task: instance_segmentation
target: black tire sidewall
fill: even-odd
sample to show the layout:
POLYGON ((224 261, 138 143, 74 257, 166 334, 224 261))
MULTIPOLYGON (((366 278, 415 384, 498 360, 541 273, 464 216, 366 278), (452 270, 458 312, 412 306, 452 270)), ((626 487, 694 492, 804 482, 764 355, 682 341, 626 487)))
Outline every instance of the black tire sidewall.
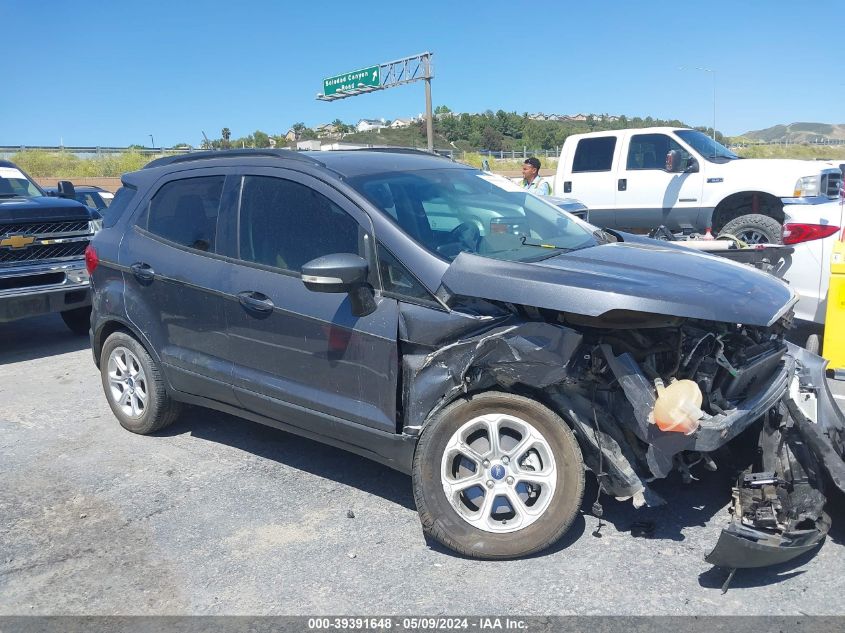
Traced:
POLYGON ((746 214, 737 217, 725 224, 720 233, 735 235, 736 236, 744 230, 751 229, 764 233, 769 239, 771 244, 782 244, 782 225, 775 219, 765 215, 759 214, 746 214))
POLYGON ((544 549, 559 539, 571 525, 577 515, 583 496, 584 472, 582 455, 573 434, 562 419, 544 406, 532 400, 511 394, 486 393, 453 403, 426 426, 415 456, 413 471, 414 490, 424 529, 443 543, 442 535, 446 537, 444 544, 470 556, 481 558, 508 558, 522 556, 544 549), (527 527, 517 531, 499 534, 484 531, 470 525, 452 508, 442 488, 440 471, 443 452, 451 437, 466 422, 485 413, 502 413, 512 415, 529 423, 544 436, 554 454, 558 475, 556 489, 549 506, 541 517, 527 527))
POLYGON ((158 374, 153 365, 155 361, 150 356, 141 344, 134 338, 122 332, 116 332, 109 336, 104 343, 100 357, 101 379, 108 404, 121 425, 127 430, 139 434, 146 434, 155 430, 159 410, 162 404, 159 400, 160 389, 155 383, 158 374), (108 379, 108 359, 113 350, 118 347, 124 347, 131 351, 136 357, 143 368, 147 382, 147 388, 148 398, 147 407, 142 415, 135 419, 127 417, 112 399, 108 379))

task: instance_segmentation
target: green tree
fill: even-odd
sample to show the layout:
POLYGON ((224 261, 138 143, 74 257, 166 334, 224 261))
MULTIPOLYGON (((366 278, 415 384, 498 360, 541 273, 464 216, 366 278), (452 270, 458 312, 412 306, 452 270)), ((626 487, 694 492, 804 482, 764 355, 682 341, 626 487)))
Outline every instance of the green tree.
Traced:
POLYGON ((352 127, 351 125, 348 125, 338 118, 332 121, 331 125, 334 126, 336 132, 341 134, 346 133, 351 131, 352 127))
POLYGON ((230 142, 231 132, 228 127, 224 127, 221 131, 222 141, 221 146, 227 150, 230 146, 230 142))
POLYGON ((434 110, 434 114, 444 114, 452 112, 452 111, 448 106, 444 105, 438 105, 434 110))
POLYGON ((269 135, 262 131, 257 130, 252 134, 253 140, 253 146, 257 148, 265 148, 270 147, 269 135))
POLYGON ((503 138, 502 134, 490 125, 484 128, 481 134, 481 142, 485 149, 496 151, 501 150, 503 146, 502 142, 503 138))

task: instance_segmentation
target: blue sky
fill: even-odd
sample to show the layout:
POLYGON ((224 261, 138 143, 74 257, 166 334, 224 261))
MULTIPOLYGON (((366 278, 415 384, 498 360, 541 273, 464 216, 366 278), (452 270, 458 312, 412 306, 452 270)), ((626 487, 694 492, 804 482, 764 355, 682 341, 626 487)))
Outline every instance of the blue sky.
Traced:
POLYGON ((424 87, 419 83, 326 104, 315 100, 322 78, 428 50, 434 53, 433 101, 459 111, 499 110, 556 113, 606 113, 681 119, 693 125, 711 125, 713 104, 712 75, 684 67, 716 69, 717 128, 729 135, 795 121, 845 123, 845 43, 838 28, 837 2, 793 1, 621 2, 454 2, 342 2, 126 0, 114 1, 0 0, 5 81, 0 86, 0 145, 108 145, 149 144, 151 133, 157 145, 200 144, 203 130, 213 139, 227 125, 235 138, 257 130, 282 134, 297 120, 312 126, 335 119, 390 118, 413 116, 424 110, 424 87))

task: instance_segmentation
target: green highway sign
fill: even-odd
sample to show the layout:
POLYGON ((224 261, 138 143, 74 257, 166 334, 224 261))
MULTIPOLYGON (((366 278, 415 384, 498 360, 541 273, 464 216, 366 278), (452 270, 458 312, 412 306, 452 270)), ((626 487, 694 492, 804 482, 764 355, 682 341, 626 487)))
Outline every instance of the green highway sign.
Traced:
POLYGON ((379 66, 371 67, 346 73, 341 75, 325 79, 323 82, 324 87, 323 92, 325 96, 330 96, 338 92, 358 88, 362 86, 373 87, 380 87, 379 66))

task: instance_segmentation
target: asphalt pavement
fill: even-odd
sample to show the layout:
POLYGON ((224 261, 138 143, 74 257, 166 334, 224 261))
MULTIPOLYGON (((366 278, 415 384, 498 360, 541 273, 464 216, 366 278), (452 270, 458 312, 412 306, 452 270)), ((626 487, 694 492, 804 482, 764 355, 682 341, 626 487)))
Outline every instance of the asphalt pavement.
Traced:
MULTIPOLYGON (((71 336, 57 315, 0 325, 0 615, 71 614, 119 615, 146 614, 473 614, 752 615, 845 614, 845 502, 842 495, 831 496, 829 506, 834 528, 818 552, 774 568, 739 571, 726 595, 719 591, 726 574, 703 561, 726 521, 731 482, 729 472, 700 472, 701 480, 684 486, 675 475, 654 486, 670 503, 666 508, 635 511, 630 503, 604 498, 604 525, 588 513, 597 489, 590 478, 582 513, 569 533, 551 550, 527 559, 487 563, 461 557, 422 537, 408 477, 349 453, 226 415, 195 408, 158 436, 142 437, 123 431, 107 406, 86 339, 71 336), (652 538, 632 536, 633 523, 650 520, 656 526, 652 538)), ((845 383, 833 383, 841 405, 845 405, 845 383)))

